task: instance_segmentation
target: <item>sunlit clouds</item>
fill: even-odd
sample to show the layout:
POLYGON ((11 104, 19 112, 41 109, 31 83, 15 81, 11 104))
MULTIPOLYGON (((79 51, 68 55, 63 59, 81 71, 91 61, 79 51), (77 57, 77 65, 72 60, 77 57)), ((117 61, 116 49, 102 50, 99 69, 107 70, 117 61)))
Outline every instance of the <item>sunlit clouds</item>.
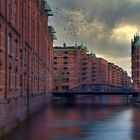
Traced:
POLYGON ((111 40, 112 39, 116 39, 118 41, 130 42, 130 41, 132 38, 135 32, 137 32, 138 28, 138 27, 130 25, 126 25, 124 24, 123 26, 123 24, 119 26, 118 27, 113 29, 112 34, 111 40))
POLYGON ((64 42, 70 45, 74 45, 76 43, 83 43, 87 46, 89 50, 91 50, 98 56, 102 56, 116 64, 120 65, 130 73, 130 43, 133 36, 138 30, 139 25, 140 27, 140 0, 83 0, 48 0, 51 6, 54 13, 53 21, 51 19, 51 23, 55 26, 57 33, 58 40, 55 42, 55 45, 60 45, 64 42))

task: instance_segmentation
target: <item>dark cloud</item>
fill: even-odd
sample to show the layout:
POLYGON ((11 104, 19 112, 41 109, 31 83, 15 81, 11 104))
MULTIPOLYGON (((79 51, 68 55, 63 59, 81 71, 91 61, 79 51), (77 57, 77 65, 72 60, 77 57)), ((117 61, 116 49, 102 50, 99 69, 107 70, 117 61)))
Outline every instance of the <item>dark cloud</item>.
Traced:
MULTIPOLYGON (((131 34, 136 32, 136 30, 134 31, 134 28, 137 29, 140 23, 140 0, 48 0, 53 10, 55 15, 52 21, 58 32, 57 31, 58 41, 55 43, 61 45, 64 41, 69 44, 74 44, 76 41, 85 43, 89 49, 94 51, 98 54, 112 58, 122 58, 122 59, 131 57, 130 56, 130 44, 129 37, 127 40, 127 36, 122 37, 123 28, 124 27, 126 26, 130 28, 132 27, 133 29, 131 32, 131 34), (114 32, 115 29, 119 29, 120 27, 121 29, 118 33, 114 32), (119 33, 122 38, 118 39, 119 33), (74 40, 73 38, 74 35, 74 40)), ((129 34, 126 29, 124 34, 129 34)), ((128 62, 129 64, 129 59, 128 62)))

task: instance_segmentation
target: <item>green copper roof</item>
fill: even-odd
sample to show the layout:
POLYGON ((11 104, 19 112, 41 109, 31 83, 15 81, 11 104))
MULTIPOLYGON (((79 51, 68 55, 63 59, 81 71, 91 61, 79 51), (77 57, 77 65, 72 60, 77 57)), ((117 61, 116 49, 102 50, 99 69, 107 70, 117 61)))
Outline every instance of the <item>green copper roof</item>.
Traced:
POLYGON ((86 48, 82 43, 81 44, 81 45, 77 47, 82 50, 86 48))
POLYGON ((53 16, 53 13, 51 9, 49 4, 48 4, 47 0, 44 0, 44 9, 45 13, 49 16, 53 16))
POLYGON ((74 46, 69 46, 65 47, 55 46, 54 49, 65 50, 70 49, 75 50, 73 49, 78 49, 74 46))
POLYGON ((52 34, 52 38, 53 40, 57 40, 57 38, 55 34, 52 34))
POLYGON ((56 32, 53 26, 49 26, 49 29, 51 33, 56 33, 56 32))
POLYGON ((51 11, 51 9, 47 1, 48 0, 44 0, 44 10, 47 11, 51 11))
POLYGON ((134 44, 135 47, 140 47, 140 38, 138 38, 138 39, 134 44))

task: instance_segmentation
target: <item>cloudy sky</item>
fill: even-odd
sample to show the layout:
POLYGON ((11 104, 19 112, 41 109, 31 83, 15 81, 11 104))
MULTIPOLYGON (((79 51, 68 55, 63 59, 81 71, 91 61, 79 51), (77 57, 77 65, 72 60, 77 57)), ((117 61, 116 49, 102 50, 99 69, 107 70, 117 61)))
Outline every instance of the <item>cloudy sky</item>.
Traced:
POLYGON ((127 70, 129 74, 131 73, 130 66, 130 43, 133 36, 135 34, 138 32, 138 27, 140 27, 140 0, 48 0, 55 16, 50 18, 50 24, 53 24, 56 30, 58 40, 53 43, 56 45, 62 45, 64 41, 68 45, 73 45, 77 43, 79 44, 83 43, 87 46, 89 50, 96 54, 97 56, 102 57, 118 65, 127 70))

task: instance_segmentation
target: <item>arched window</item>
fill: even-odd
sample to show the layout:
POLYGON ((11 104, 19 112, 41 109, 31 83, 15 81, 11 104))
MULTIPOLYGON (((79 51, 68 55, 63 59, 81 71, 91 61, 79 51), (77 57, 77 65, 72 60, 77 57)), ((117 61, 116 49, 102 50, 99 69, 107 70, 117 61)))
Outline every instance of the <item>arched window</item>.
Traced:
POLYGON ((18 80, 17 82, 18 78, 18 68, 16 66, 15 71, 15 91, 17 88, 18 80))
POLYGON ((8 79, 8 86, 10 90, 12 86, 11 87, 12 83, 12 66, 10 64, 9 68, 8 79))
POLYGON ((19 50, 18 46, 19 48, 18 44, 18 40, 16 38, 15 43, 15 57, 17 60, 18 57, 18 52, 19 54, 18 50, 19 50))
POLYGON ((1 78, 3 77, 2 74, 3 76, 2 69, 2 64, 0 59, 0 90, 2 87, 2 83, 3 79, 1 78))
POLYGON ((8 53, 9 55, 12 54, 12 38, 11 33, 9 33, 8 38, 8 53))
POLYGON ((18 15, 17 2, 18 1, 14 1, 13 6, 14 6, 13 9, 13 17, 14 25, 16 26, 17 25, 18 15))
POLYGON ((11 21, 12 19, 12 12, 13 14, 12 7, 12 0, 8 0, 8 4, 7 2, 8 6, 7 5, 8 9, 8 20, 11 21))
POLYGON ((2 23, 0 23, 0 51, 2 48, 3 43, 2 43, 4 39, 3 38, 3 34, 2 23))

